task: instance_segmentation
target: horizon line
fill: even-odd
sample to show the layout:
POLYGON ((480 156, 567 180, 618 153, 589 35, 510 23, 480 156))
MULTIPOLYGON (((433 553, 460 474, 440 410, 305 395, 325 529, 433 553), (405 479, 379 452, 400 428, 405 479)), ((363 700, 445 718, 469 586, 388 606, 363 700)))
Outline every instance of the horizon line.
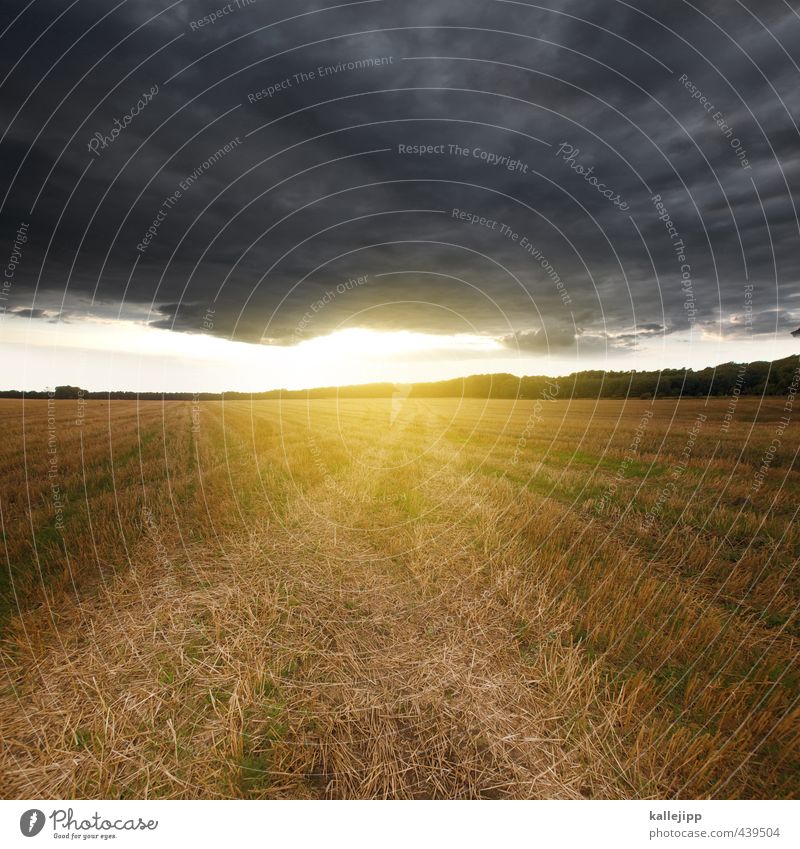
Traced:
POLYGON ((256 395, 270 393, 295 392, 330 391, 334 390, 404 385, 417 386, 425 386, 449 383, 477 378, 512 377, 520 380, 531 379, 558 380, 591 373, 600 372, 603 376, 608 375, 642 374, 661 375, 667 372, 688 372, 699 373, 710 370, 715 371, 724 366, 749 366, 760 363, 771 365, 796 357, 800 357, 800 352, 774 360, 753 360, 737 361, 731 360, 695 369, 687 366, 649 370, 625 369, 619 370, 587 369, 561 374, 528 374, 518 375, 511 372, 486 372, 474 373, 439 380, 421 381, 374 381, 363 383, 317 385, 295 388, 279 387, 268 389, 246 390, 200 390, 178 389, 168 390, 160 389, 89 389, 71 384, 59 384, 53 387, 46 386, 42 389, 26 389, 6 388, 0 389, 0 399, 7 393, 18 393, 22 395, 54 393, 58 388, 69 388, 91 394, 106 394, 123 392, 138 395, 211 395, 222 396, 227 394, 246 395, 256 395))

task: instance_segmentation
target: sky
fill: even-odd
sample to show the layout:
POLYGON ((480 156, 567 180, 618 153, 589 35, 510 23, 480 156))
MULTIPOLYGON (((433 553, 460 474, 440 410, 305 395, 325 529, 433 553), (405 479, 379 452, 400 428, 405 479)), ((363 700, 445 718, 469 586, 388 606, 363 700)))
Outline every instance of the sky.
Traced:
POLYGON ((793 0, 684 2, 602 0, 366 0, 346 3, 194 2, 23 0, 0 7, 0 127, 0 353, 6 366, 0 388, 38 389, 66 383, 92 389, 247 391, 389 380, 407 382, 493 372, 559 375, 582 369, 660 369, 777 358, 800 352, 800 340, 789 335, 800 325, 800 215, 794 196, 800 187, 800 6, 793 0))

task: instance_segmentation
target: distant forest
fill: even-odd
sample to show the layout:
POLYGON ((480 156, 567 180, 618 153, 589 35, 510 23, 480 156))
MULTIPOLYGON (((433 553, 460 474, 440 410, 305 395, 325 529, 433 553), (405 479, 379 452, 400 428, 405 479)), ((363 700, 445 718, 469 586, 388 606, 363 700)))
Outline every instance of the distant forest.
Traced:
MULTIPOLYGON (((794 355, 774 362, 728 363, 696 371, 689 369, 668 369, 660 371, 581 371, 562 377, 533 376, 519 377, 506 373, 472 376, 444 381, 413 384, 408 397, 464 397, 510 399, 516 398, 531 399, 546 395, 564 398, 653 398, 746 395, 782 395, 787 393, 800 366, 800 355, 794 355)), ((52 395, 57 399, 170 400, 304 399, 309 398, 361 398, 390 397, 398 391, 395 383, 374 383, 362 385, 295 390, 281 389, 255 393, 231 392, 220 393, 99 391, 89 392, 73 386, 57 386, 52 395)), ((1 398, 47 398, 52 396, 46 391, 0 390, 1 398)))

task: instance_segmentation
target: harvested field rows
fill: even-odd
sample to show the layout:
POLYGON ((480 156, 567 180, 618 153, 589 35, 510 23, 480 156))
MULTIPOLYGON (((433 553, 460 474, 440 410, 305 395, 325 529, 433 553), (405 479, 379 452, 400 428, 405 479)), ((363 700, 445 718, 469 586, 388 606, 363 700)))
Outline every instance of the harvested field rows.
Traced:
POLYGON ((726 401, 524 401, 376 399, 302 402, 86 402, 2 402, 2 514, 6 567, 1 585, 3 678, 0 693, 0 792, 6 797, 495 798, 789 797, 798 793, 798 638, 797 423, 790 423, 760 485, 759 471, 781 418, 782 401, 739 400, 733 425, 725 428, 726 401))

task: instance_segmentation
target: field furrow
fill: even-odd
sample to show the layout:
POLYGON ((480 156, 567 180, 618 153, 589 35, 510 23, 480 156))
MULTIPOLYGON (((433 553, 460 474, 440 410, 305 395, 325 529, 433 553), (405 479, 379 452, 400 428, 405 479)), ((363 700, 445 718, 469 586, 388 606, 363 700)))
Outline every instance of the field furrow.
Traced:
MULTIPOLYGON (((628 450, 647 405, 600 404, 601 416, 554 402, 534 421, 528 406, 497 401, 383 401, 172 404, 91 404, 77 431, 58 429, 59 471, 70 506, 37 587, 23 568, 27 539, 17 506, 29 493, 23 478, 2 499, 10 580, 2 646, 4 676, 0 699, 0 791, 6 797, 535 798, 790 796, 795 792, 798 744, 795 532, 788 512, 772 511, 768 539, 760 539, 757 498, 782 502, 798 473, 785 461, 744 504, 729 495, 742 489, 732 457, 705 442, 687 458, 683 447, 700 407, 670 402, 651 419, 634 455, 628 450), (679 461, 681 491, 660 496, 679 461)), ((47 409, 40 406, 18 428, 32 457, 47 444, 47 409)), ((46 497, 31 533, 34 541, 55 515, 46 497)), ((773 427, 748 408, 742 427, 773 427)), ((74 421, 74 410, 63 407, 61 420, 74 421)), ((736 462, 752 462, 756 448, 736 462)))

